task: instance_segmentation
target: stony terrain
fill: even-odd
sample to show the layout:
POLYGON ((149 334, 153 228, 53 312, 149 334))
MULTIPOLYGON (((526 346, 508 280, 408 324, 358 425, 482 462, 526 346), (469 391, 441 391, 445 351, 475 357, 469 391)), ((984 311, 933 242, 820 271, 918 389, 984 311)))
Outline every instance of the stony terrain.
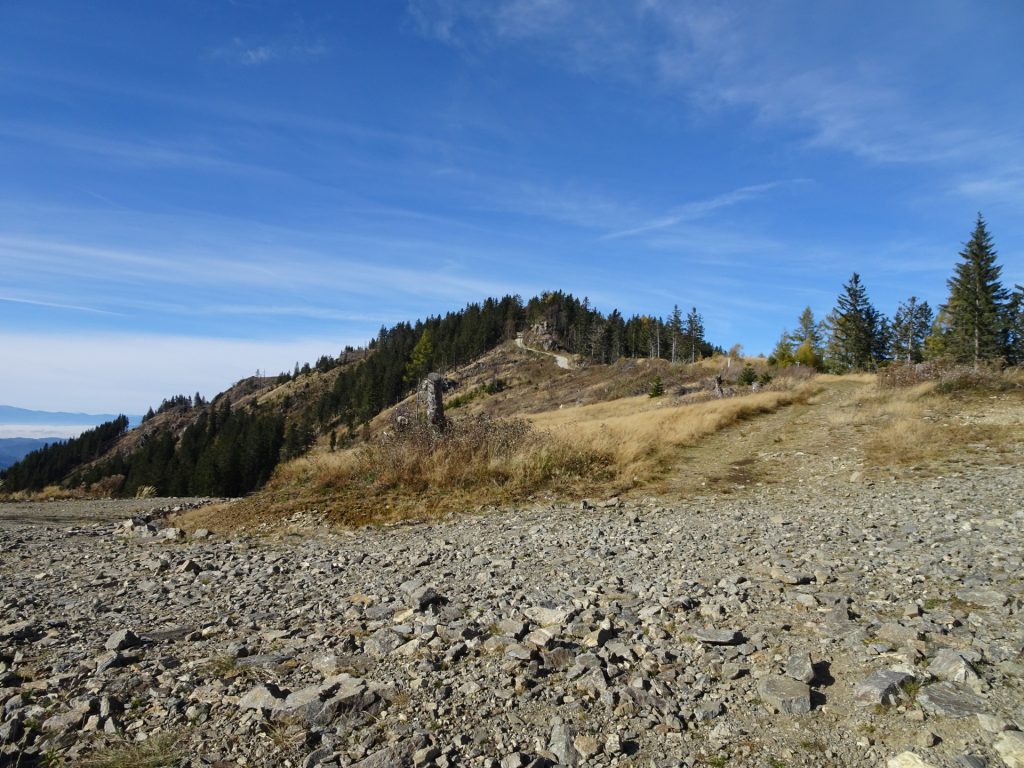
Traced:
POLYGON ((293 533, 212 535, 177 530, 162 509, 127 522, 62 522, 40 505, 40 524, 24 525, 25 509, 0 511, 0 765, 138 765, 126 745, 150 743, 152 765, 430 766, 625 765, 718 766, 1024 766, 1024 581, 1024 475, 1018 462, 993 462, 926 479, 867 479, 846 469, 679 503, 606 500, 494 512, 442 522, 342 531, 327 531, 311 513, 292 519, 293 533))

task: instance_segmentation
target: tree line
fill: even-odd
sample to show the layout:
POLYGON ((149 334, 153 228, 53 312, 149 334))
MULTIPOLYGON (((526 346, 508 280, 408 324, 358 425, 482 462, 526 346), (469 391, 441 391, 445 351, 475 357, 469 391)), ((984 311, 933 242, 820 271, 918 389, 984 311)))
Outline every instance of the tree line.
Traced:
POLYGON ((4 491, 37 490, 61 480, 77 467, 100 458, 126 433, 129 421, 125 415, 120 415, 114 419, 84 432, 77 437, 47 445, 30 453, 0 474, 4 491))
POLYGON ((836 372, 859 370, 869 371, 894 361, 910 364, 939 359, 976 366, 989 362, 1013 365, 1024 363, 1024 287, 1017 284, 1011 292, 1003 286, 995 248, 985 220, 979 212, 972 235, 961 251, 952 276, 947 282, 948 300, 935 311, 926 302, 913 295, 901 302, 892 318, 888 318, 873 306, 859 274, 855 272, 844 285, 833 310, 821 321, 816 321, 809 306, 801 313, 795 332, 784 331, 768 362, 778 365, 799 364, 836 372))

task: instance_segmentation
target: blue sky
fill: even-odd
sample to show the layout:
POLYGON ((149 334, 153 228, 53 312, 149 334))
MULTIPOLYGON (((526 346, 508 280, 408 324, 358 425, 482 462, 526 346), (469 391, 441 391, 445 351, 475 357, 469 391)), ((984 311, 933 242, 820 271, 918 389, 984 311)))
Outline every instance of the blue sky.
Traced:
POLYGON ((687 2, 662 0, 430 0, 304 3, 251 0, 148 3, 0 2, 0 402, 35 409, 138 412, 176 392, 214 393, 258 368, 276 372, 370 338, 381 325, 447 311, 487 296, 561 289, 589 298, 602 311, 670 313, 673 305, 698 307, 712 342, 767 353, 805 305, 825 315, 850 272, 859 271, 877 308, 889 314, 911 293, 937 304, 978 210, 987 217, 1008 285, 1024 281, 1024 51, 1024 5, 1018 2, 687 2))

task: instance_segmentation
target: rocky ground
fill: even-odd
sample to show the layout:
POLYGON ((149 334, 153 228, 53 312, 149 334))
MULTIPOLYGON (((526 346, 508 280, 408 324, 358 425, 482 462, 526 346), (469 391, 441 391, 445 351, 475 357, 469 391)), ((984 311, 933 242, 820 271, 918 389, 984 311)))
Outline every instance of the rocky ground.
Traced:
POLYGON ((343 531, 323 530, 314 514, 293 518, 294 533, 210 535, 201 530, 185 534, 166 519, 167 504, 130 522, 109 522, 116 510, 68 518, 43 502, 36 510, 0 506, 0 765, 375 766, 871 766, 1024 766, 1024 581, 1024 473, 1019 465, 993 462, 937 478, 870 480, 844 470, 819 481, 773 485, 676 504, 607 501, 494 512, 445 522, 343 531))

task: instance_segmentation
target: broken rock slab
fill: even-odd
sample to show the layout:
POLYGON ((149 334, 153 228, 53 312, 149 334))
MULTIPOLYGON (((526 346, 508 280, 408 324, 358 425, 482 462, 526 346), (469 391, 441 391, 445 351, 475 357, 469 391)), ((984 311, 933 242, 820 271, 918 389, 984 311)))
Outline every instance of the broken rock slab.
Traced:
POLYGON ((918 695, 917 700, 923 710, 932 714, 956 718, 961 718, 984 713, 987 708, 985 702, 968 688, 961 684, 944 681, 924 687, 918 695))
POLYGON ((895 704, 902 694, 902 686, 914 679, 911 674, 895 669, 877 670, 855 687, 854 698, 860 706, 886 705, 895 704))
POLYGON ((778 676, 770 676, 759 679, 757 686, 757 692, 762 701, 771 711, 786 714, 805 714, 811 711, 810 689, 806 684, 790 678, 778 676))
POLYGON ((933 764, 927 762, 916 754, 908 751, 900 754, 888 760, 886 764, 887 768, 936 768, 933 764))
POLYGON ((1008 768, 1024 768, 1024 733, 1017 731, 1004 731, 994 745, 994 748, 1008 768))

